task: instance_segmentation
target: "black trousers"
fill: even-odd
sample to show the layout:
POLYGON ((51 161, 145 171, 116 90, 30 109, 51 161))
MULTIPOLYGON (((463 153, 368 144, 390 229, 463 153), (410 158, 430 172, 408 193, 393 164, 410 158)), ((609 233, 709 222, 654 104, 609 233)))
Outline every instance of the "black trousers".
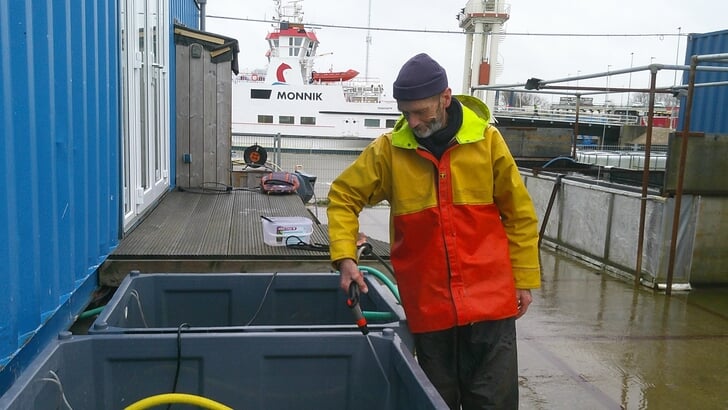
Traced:
POLYGON ((417 360, 427 376, 440 393, 450 408, 456 410, 489 409, 518 409, 518 371, 515 317, 501 320, 481 322, 440 331, 414 335, 417 360))

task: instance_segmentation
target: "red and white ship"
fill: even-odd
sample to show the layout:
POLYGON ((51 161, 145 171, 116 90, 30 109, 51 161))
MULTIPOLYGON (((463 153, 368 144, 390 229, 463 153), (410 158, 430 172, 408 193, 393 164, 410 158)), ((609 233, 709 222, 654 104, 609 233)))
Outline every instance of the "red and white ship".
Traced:
POLYGON ((280 0, 274 0, 278 13, 278 25, 266 37, 269 47, 267 54, 268 66, 266 70, 257 70, 251 73, 241 73, 233 79, 232 124, 233 135, 270 135, 320 137, 359 137, 367 141, 380 135, 393 127, 400 114, 393 99, 386 99, 383 85, 360 77, 358 71, 351 69, 338 72, 331 70, 318 71, 314 70, 320 40, 314 31, 303 24, 300 1, 293 2, 291 6, 281 6, 280 0))

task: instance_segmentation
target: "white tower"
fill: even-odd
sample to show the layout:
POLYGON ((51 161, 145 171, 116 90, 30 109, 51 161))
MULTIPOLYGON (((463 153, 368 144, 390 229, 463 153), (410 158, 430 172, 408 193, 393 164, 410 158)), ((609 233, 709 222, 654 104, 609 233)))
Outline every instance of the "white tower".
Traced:
MULTIPOLYGON (((468 0, 467 4, 458 15, 459 26, 466 32, 466 45, 463 81, 463 94, 471 94, 471 86, 494 84, 499 71, 501 67, 498 63, 498 46, 503 38, 502 34, 504 30, 503 25, 509 19, 510 5, 501 0, 468 0)), ((472 93, 475 96, 485 101, 488 106, 493 110, 495 105, 495 92, 478 90, 472 93)))

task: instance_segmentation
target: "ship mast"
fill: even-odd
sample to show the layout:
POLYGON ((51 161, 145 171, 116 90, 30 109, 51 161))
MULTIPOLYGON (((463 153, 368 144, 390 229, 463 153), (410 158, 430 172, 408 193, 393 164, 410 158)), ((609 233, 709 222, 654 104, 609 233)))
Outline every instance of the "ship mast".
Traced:
POLYGON ((277 18, 273 18, 282 21, 288 21, 298 23, 303 23, 303 15, 304 15, 301 3, 304 1, 302 0, 294 0, 288 1, 284 6, 280 0, 272 0, 276 8, 277 18))

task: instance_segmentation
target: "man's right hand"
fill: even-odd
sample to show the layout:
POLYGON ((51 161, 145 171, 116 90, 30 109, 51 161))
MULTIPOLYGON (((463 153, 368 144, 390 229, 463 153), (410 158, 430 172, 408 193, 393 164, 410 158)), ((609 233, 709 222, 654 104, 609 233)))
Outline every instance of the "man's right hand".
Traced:
POLYGON ((340 286, 343 291, 348 294, 349 287, 352 281, 355 281, 359 286, 360 291, 364 293, 368 293, 368 288, 364 279, 363 273, 359 269, 357 263, 352 259, 344 259, 339 262, 338 268, 340 275, 340 286))

